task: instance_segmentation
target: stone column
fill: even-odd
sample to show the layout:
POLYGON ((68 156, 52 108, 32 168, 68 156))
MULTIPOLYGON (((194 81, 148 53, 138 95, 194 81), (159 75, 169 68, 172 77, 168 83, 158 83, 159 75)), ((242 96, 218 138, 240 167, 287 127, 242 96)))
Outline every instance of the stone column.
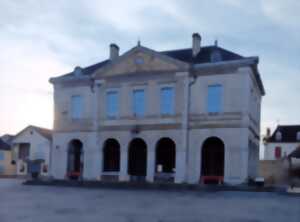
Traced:
POLYGON ((180 150, 176 152, 176 170, 175 179, 175 183, 183 183, 185 181, 186 161, 186 151, 185 151, 180 150))
POLYGON ((155 147, 153 144, 147 151, 147 170, 146 181, 152 183, 154 181, 155 167, 155 147))
POLYGON ((126 144, 122 143, 121 146, 121 153, 120 164, 120 168, 119 181, 129 181, 128 170, 127 171, 128 167, 128 150, 126 144))

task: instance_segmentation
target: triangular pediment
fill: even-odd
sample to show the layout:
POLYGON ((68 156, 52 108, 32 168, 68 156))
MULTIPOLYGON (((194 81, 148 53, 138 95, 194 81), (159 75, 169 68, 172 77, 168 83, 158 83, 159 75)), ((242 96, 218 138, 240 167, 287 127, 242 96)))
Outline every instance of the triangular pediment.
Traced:
POLYGON ((178 60, 172 58, 150 49, 141 46, 137 46, 116 59, 100 69, 95 71, 93 75, 97 79, 106 76, 118 75, 135 73, 152 72, 163 72, 178 71, 187 70, 189 66, 188 64, 178 60))

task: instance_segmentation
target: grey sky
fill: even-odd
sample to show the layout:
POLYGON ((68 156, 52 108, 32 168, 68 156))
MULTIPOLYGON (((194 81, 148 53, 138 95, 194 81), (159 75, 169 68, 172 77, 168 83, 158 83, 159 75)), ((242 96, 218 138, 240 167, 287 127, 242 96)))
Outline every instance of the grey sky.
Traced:
POLYGON ((283 124, 291 124, 300 123, 300 107, 297 103, 297 96, 300 91, 300 57, 300 2, 296 0, 254 0, 250 1, 242 0, 231 0, 199 1, 161 0, 143 1, 139 0, 125 1, 101 1, 97 0, 81 1, 64 0, 55 2, 51 1, 18 0, 1 0, 0 5, 0 99, 1 103, 0 128, 0 135, 6 133, 15 133, 30 123, 45 127, 52 127, 53 112, 52 87, 48 82, 48 78, 70 72, 76 65, 86 66, 100 61, 108 57, 108 45, 112 42, 118 43, 122 53, 134 46, 139 38, 144 46, 159 50, 191 47, 191 33, 198 32, 202 35, 203 45, 211 45, 217 37, 220 46, 236 52, 246 56, 260 56, 260 70, 267 94, 263 99, 262 116, 262 126, 274 126, 278 120, 283 124))

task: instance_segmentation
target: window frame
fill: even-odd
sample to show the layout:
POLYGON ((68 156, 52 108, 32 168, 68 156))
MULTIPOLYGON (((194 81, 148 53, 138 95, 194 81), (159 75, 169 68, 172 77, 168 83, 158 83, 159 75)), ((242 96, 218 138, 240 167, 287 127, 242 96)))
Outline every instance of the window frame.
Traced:
POLYGON ((206 107, 206 112, 211 115, 214 115, 219 114, 223 112, 223 108, 224 94, 224 88, 223 84, 219 83, 215 83, 213 84, 208 84, 207 86, 207 90, 206 107), (217 111, 213 110, 212 112, 210 109, 211 105, 210 98, 210 88, 212 87, 220 87, 219 103, 218 106, 219 106, 217 111))
POLYGON ((84 110, 83 109, 84 105, 82 104, 84 103, 83 100, 84 100, 82 95, 78 94, 75 94, 71 96, 71 100, 70 109, 71 110, 70 115, 71 119, 74 120, 82 119, 84 110), (76 98, 80 98, 80 103, 78 107, 81 109, 78 112, 80 114, 75 115, 76 112, 77 113, 77 110, 75 113, 74 108, 74 106, 73 99, 76 98))
POLYGON ((173 84, 167 84, 165 85, 161 85, 160 88, 159 94, 160 100, 159 98, 160 104, 159 103, 160 107, 160 115, 165 116, 171 116, 175 114, 175 104, 176 98, 175 100, 176 96, 175 87, 173 84), (162 93, 164 89, 168 89, 166 88, 172 89, 173 96, 172 99, 172 104, 170 112, 163 112, 163 102, 162 93))
POLYGON ((120 100, 119 95, 120 97, 119 89, 115 88, 110 88, 112 89, 107 89, 105 93, 105 114, 106 118, 111 119, 115 119, 119 117, 120 109, 120 100), (111 93, 116 93, 117 96, 116 97, 117 99, 116 104, 117 102, 116 107, 116 111, 114 115, 111 115, 109 112, 109 108, 108 95, 111 93))
POLYGON ((144 87, 134 87, 132 88, 131 97, 131 111, 133 116, 136 117, 144 117, 146 114, 147 104, 146 100, 147 102, 147 95, 146 88, 144 87), (138 91, 142 91, 144 94, 143 109, 143 113, 139 114, 138 113, 137 111, 136 113, 135 104, 135 92, 137 92, 138 91))
POLYGON ((279 131, 278 130, 275 134, 275 140, 278 141, 282 141, 282 133, 279 131))

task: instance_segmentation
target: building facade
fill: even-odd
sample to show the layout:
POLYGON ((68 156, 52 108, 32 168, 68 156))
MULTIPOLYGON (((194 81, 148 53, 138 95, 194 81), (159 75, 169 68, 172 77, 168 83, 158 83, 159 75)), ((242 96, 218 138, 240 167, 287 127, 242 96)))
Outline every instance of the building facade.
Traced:
POLYGON ((28 165, 29 161, 34 161, 39 160, 43 162, 40 167, 40 175, 44 176, 48 176, 49 171, 50 159, 50 151, 52 144, 52 131, 48 129, 43 128, 34 126, 28 126, 22 130, 15 136, 12 141, 12 145, 13 159, 16 165, 16 176, 24 176, 28 174, 28 165))
POLYGON ((149 182, 164 181, 195 184, 208 180, 215 180, 233 184, 243 183, 250 177, 256 177, 259 154, 260 117, 261 98, 265 94, 258 70, 258 57, 244 57, 215 45, 205 47, 201 45, 201 35, 193 33, 192 48, 158 52, 139 44, 122 55, 119 55, 119 46, 110 44, 110 55, 109 59, 85 68, 76 67, 72 73, 49 79, 54 87, 54 121, 51 175, 56 179, 113 180, 123 181, 142 180, 149 182))
POLYGON ((265 150, 264 151, 264 159, 267 160, 279 160, 288 156, 289 155, 299 147, 300 147, 300 125, 278 125, 272 135, 271 135, 269 129, 266 136, 264 139, 265 150))
POLYGON ((15 166, 16 165, 12 164, 12 154, 10 145, 0 138, 0 177, 3 176, 11 176, 15 175, 15 166))

